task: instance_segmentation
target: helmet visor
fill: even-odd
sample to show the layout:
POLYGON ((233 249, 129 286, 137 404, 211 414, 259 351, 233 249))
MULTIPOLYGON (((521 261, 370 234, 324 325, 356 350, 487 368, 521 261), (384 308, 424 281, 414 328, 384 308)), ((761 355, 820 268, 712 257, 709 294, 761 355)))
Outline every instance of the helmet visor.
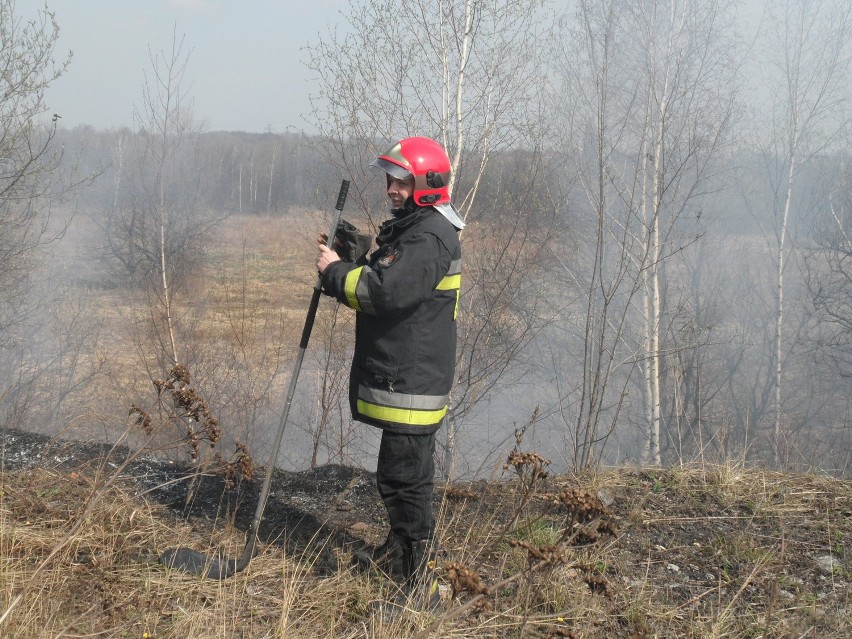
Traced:
POLYGON ((374 159, 369 166, 380 170, 397 179, 404 180, 412 177, 412 173, 400 166, 381 157, 374 159))

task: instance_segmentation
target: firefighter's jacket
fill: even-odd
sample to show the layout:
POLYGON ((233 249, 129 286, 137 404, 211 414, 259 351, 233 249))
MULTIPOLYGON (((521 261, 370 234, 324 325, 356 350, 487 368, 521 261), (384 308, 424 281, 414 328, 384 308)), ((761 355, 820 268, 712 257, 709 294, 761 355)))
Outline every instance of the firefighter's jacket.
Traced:
POLYGON ((438 430, 448 410, 449 395, 454 377, 457 333, 456 324, 461 277, 461 248, 456 229, 433 207, 416 207, 411 200, 407 208, 394 211, 395 217, 382 225, 377 238, 378 246, 365 264, 334 262, 322 272, 323 291, 356 311, 356 340, 350 380, 350 407, 356 420, 395 432, 409 434, 428 434, 438 430))

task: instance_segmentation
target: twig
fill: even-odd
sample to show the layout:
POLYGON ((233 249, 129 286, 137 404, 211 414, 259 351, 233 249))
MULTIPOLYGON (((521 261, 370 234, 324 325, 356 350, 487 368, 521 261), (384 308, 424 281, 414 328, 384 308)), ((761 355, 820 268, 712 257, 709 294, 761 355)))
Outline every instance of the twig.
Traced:
POLYGON ((156 485, 142 492, 135 493, 136 497, 141 497, 170 485, 191 479, 196 476, 205 477, 214 477, 218 475, 214 473, 201 473, 199 474, 185 475, 156 485))

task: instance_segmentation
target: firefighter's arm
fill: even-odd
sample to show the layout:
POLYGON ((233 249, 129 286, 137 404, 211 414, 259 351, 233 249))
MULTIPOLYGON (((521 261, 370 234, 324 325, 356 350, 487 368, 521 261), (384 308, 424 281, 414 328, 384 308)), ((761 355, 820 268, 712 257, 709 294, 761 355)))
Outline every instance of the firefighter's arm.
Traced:
POLYGON ((415 307, 432 296, 436 286, 446 273, 450 264, 450 253, 436 237, 428 232, 411 238, 386 255, 363 266, 331 264, 323 275, 323 283, 327 292, 354 309, 371 315, 386 316, 400 313, 415 307))

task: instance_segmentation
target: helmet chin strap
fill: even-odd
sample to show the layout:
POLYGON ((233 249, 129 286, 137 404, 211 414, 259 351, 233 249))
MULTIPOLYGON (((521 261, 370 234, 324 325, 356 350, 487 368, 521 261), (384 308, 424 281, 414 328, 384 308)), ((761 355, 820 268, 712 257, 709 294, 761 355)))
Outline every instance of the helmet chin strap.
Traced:
POLYGON ((415 210, 420 206, 414 201, 413 197, 409 196, 400 208, 392 209, 391 208, 391 212, 395 217, 402 216, 415 210))

